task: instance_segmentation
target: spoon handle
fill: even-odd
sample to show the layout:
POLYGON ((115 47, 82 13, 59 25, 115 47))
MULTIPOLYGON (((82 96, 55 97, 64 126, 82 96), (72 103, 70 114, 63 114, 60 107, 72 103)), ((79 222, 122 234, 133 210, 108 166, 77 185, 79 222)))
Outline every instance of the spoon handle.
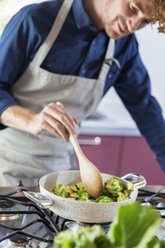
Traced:
POLYGON ((75 135, 71 134, 70 133, 69 139, 70 137, 70 142, 71 142, 75 150, 76 154, 78 158, 79 159, 84 156, 84 155, 81 149, 77 139, 75 135))
MULTIPOLYGON (((77 138, 75 137, 77 136, 70 133, 69 136, 70 141, 72 144, 75 150, 77 156, 79 160, 80 159, 82 159, 80 158, 85 156, 82 151, 79 144, 77 138)), ((64 107, 62 103, 58 101, 55 103, 60 106, 64 107)))

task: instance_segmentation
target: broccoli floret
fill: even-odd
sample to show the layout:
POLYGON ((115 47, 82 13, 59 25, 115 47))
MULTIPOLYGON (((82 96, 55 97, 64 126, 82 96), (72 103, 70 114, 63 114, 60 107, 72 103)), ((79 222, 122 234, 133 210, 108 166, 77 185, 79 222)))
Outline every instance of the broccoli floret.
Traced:
MULTIPOLYGON (((128 189, 130 189, 131 191, 132 184, 127 184, 125 189, 122 181, 115 177, 112 177, 112 178, 105 182, 104 185, 104 190, 102 195, 95 200, 96 202, 103 203, 107 203, 112 202, 121 201, 129 199, 129 193, 128 189)), ((75 185, 68 186, 70 185, 65 186, 61 184, 56 185, 53 189, 52 192, 57 195, 63 197, 80 201, 85 201, 89 202, 91 201, 90 197, 91 198, 84 187, 83 183, 81 182, 80 182, 75 185)))
POLYGON ((130 182, 127 182, 127 190, 133 191, 132 190, 134 189, 134 185, 130 182))
POLYGON ((104 187, 103 195, 105 195, 109 197, 110 197, 110 193, 109 192, 105 187, 105 184, 104 187))
POLYGON ((73 185, 74 186, 70 186, 70 188, 73 190, 71 191, 77 192, 78 191, 77 187, 73 185))
POLYGON ((70 230, 66 230, 59 233, 54 239, 54 245, 58 247, 59 248, 96 248, 100 247, 105 248, 110 248, 110 244, 108 238, 104 235, 102 227, 98 225, 95 225, 91 227, 82 227, 82 229, 80 231, 74 232, 70 230))
POLYGON ((80 188, 83 184, 82 182, 78 182, 76 185, 79 190, 80 188))
POLYGON ((70 186, 66 186, 66 192, 70 193, 70 195, 73 191, 70 186))
POLYGON ((114 194, 120 192, 124 189, 124 185, 123 185, 122 181, 121 181, 115 177, 113 177, 105 183, 105 188, 109 193, 114 194))
POLYGON ((90 197, 88 193, 86 192, 82 192, 79 196, 77 200, 82 201, 86 201, 90 202, 92 200, 89 200, 89 196, 90 197))
POLYGON ((114 201, 110 198, 104 195, 99 196, 101 197, 96 198, 96 202, 99 203, 109 203, 114 201))
POLYGON ((67 186, 61 185, 63 184, 58 184, 60 185, 56 185, 53 190, 53 193, 59 196, 66 198, 70 195, 69 194, 67 191, 67 186))
POLYGON ((60 184, 56 185, 53 189, 53 193, 57 195, 59 195, 62 190, 63 186, 62 184, 60 184))
POLYGON ((77 198, 79 197, 78 193, 74 192, 70 194, 70 197, 77 198))
POLYGON ((129 192, 126 190, 124 190, 125 200, 129 199, 130 197, 129 196, 129 192))
POLYGON ((79 189, 79 192, 80 194, 87 191, 85 189, 84 186, 84 185, 81 185, 79 189))
POLYGON ((118 193, 117 201, 120 202, 118 201, 122 201, 126 200, 124 193, 120 192, 118 192, 118 193))

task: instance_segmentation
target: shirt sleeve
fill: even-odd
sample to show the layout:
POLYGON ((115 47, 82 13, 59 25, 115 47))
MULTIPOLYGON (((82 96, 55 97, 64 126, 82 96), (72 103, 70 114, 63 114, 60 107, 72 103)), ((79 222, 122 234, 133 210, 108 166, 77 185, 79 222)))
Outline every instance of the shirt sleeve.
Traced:
POLYGON ((151 94, 150 80, 147 72, 141 60, 140 56, 138 52, 138 46, 137 45, 136 51, 134 55, 127 63, 122 70, 122 71, 116 84, 115 85, 115 89, 129 112, 136 123, 141 133, 145 138, 150 147, 155 153, 158 161, 165 173, 165 123, 159 103, 157 101, 151 94))
MULTIPOLYGON (((14 105, 18 105, 18 104, 12 96, 9 91, 12 86, 14 83, 19 77, 22 72, 25 68, 26 60, 26 51, 25 47, 27 44, 26 36, 25 38, 23 34, 24 25, 23 18, 23 14, 21 17, 21 12, 15 16, 13 17, 6 27, 1 37, 0 42, 0 49, 1 53, 0 60, 0 114, 1 116, 2 112, 10 106, 14 105)), ((5 127, 1 124, 0 128, 4 128, 5 127)))
MULTIPOLYGON (((28 8, 24 7, 15 15, 12 18, 7 25, 0 39, 0 49, 1 53, 0 60, 0 114, 10 106, 15 105, 19 105, 10 93, 10 89, 15 82, 16 82, 26 69, 31 60, 35 53, 41 42, 40 38, 35 34, 35 30, 34 22, 32 16, 28 12, 28 8)), ((0 129, 2 129, 6 126, 0 125, 0 129)))

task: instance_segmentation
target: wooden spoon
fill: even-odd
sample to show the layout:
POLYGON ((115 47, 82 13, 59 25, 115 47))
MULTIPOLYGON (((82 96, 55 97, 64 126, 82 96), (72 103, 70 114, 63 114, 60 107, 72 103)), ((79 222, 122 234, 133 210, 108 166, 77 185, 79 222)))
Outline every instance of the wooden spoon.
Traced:
MULTIPOLYGON (((93 163, 89 161, 82 151, 79 144, 77 139, 76 136, 70 133, 69 135, 70 141, 72 144, 75 150, 79 163, 81 179, 84 186, 89 195, 95 198, 99 197, 103 192, 103 188, 104 189, 102 177, 100 172, 93 163)), ((63 106, 62 103, 58 102, 56 104, 63 106)))
POLYGON ((102 177, 100 172, 93 163, 89 161, 82 151, 79 144, 77 139, 75 135, 71 134, 70 135, 70 141, 72 144, 74 148, 79 162, 80 172, 81 178, 84 186, 89 195, 95 198, 96 198, 102 194, 104 189, 103 184, 102 177))

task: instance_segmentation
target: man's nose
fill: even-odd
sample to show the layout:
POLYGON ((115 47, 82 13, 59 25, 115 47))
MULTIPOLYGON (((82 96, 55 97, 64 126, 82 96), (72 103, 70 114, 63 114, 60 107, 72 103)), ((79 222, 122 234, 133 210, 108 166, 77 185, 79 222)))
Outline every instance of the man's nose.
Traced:
POLYGON ((134 16, 130 17, 130 18, 126 20, 126 24, 129 32, 132 33, 134 32, 140 28, 142 23, 142 17, 138 16, 134 16))

